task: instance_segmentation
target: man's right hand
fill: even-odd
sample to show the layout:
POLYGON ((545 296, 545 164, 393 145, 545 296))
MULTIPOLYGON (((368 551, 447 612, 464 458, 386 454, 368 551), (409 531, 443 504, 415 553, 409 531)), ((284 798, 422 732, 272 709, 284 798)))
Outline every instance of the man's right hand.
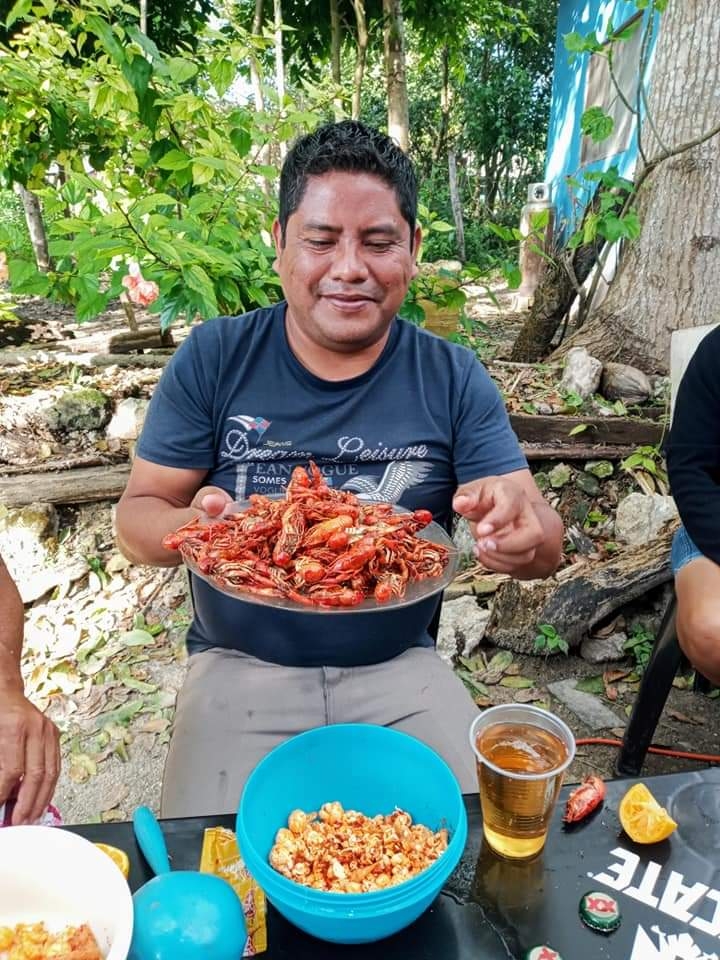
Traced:
POLYGON ((48 719, 18 690, 4 691, 0 692, 0 803, 4 803, 19 784, 19 789, 12 819, 12 826, 35 822, 42 816, 51 800, 60 770, 59 732, 53 723, 48 719))
POLYGON ((213 518, 221 516, 227 505, 233 502, 232 498, 225 491, 218 487, 214 486, 206 486, 199 489, 195 495, 191 503, 192 507, 201 511, 209 517, 213 518))

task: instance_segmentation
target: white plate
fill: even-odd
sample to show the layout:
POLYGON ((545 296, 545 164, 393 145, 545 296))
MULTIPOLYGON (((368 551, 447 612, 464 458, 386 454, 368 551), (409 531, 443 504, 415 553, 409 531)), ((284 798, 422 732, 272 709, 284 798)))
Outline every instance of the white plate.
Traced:
POLYGON ((19 826, 0 828, 0 926, 43 922, 51 932, 58 932, 67 926, 87 923, 93 931, 105 960, 126 960, 130 945, 133 926, 133 902, 127 882, 114 862, 91 842, 71 832, 57 827, 37 826, 19 826))
MULTIPOLYGON (((197 576, 225 595, 258 605, 296 612, 315 614, 344 614, 378 612, 410 606, 440 593, 455 577, 459 564, 459 551, 448 534, 440 525, 433 521, 429 525, 415 533, 416 537, 445 546, 449 551, 448 563, 441 576, 408 583, 404 597, 400 598, 394 597, 384 603, 378 603, 373 597, 348 607, 331 607, 302 604, 284 597, 267 597, 236 588, 220 586, 211 574, 202 573, 192 561, 183 557, 186 566, 197 576)), ((249 501, 237 501, 226 508, 226 513, 244 512, 250 505, 249 501)), ((408 513, 407 509, 395 506, 394 513, 408 513)), ((371 505, 369 501, 360 501, 364 505, 371 505)), ((270 499, 282 499, 277 496, 270 499)))

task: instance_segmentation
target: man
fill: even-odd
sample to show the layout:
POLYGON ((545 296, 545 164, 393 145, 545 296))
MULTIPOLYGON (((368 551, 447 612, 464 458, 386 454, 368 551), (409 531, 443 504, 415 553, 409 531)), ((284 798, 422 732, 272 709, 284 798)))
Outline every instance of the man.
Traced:
MULTIPOLYGON (((289 152, 281 173, 279 217, 273 229, 279 275, 287 302, 240 318, 221 318, 198 327, 175 354, 155 392, 117 519, 118 540, 126 555, 137 562, 172 565, 180 559, 162 548, 162 536, 199 513, 218 515, 232 498, 241 499, 254 491, 282 493, 294 466, 314 459, 330 484, 411 509, 427 508, 447 527, 453 508, 477 523, 477 556, 492 569, 526 578, 553 572, 561 553, 562 524, 540 495, 512 432, 498 390, 471 353, 400 321, 396 315, 414 275, 421 237, 416 222, 416 180, 410 160, 386 137, 351 120, 328 125, 303 138, 289 152)), ((192 577, 194 616, 188 635, 190 667, 178 704, 163 786, 162 814, 176 816, 234 810, 247 775, 266 752, 291 735, 330 722, 374 722, 399 728, 425 741, 448 761, 465 790, 477 789, 467 732, 477 710, 458 679, 435 654, 427 628, 437 607, 437 597, 403 609, 335 615, 272 609, 226 597, 200 579, 192 577)))
POLYGON ((60 771, 59 735, 56 726, 25 698, 20 667, 24 620, 23 605, 16 586, 0 557, 0 806, 17 794, 11 821, 13 825, 33 823, 43 815, 51 799, 60 771))
POLYGON ((667 451, 667 463, 671 488, 683 525, 673 539, 672 560, 677 601, 677 629, 680 646, 694 668, 716 685, 720 685, 720 361, 720 327, 705 336, 693 354, 678 389, 667 451))

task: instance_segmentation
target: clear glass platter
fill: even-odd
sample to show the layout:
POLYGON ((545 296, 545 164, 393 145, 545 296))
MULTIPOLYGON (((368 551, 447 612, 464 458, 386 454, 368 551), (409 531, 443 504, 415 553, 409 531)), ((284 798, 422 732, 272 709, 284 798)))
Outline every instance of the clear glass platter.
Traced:
MULTIPOLYGON (((446 547, 449 552, 448 562, 440 577, 408 582, 405 594, 402 598, 394 597, 381 604, 372 597, 350 607, 308 605, 282 597, 265 596, 242 589, 219 584, 213 574, 204 574, 190 558, 183 557, 184 563, 193 574, 205 581, 222 594, 254 604, 293 612, 324 615, 329 614, 345 614, 379 612, 411 606, 439 593, 453 581, 459 567, 459 551, 448 534, 440 525, 433 521, 426 527, 416 532, 415 536, 446 547)), ((246 501, 237 501, 227 507, 225 514, 245 511, 251 505, 246 501)), ((394 507, 394 513, 405 513, 409 511, 401 507, 394 507)))

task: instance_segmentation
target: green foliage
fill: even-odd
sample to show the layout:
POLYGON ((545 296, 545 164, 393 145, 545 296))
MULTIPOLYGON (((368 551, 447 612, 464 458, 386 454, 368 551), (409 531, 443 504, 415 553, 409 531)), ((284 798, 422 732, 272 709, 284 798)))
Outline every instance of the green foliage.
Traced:
POLYGON ((138 261, 146 279, 157 282, 161 295, 153 307, 165 329, 181 316, 188 319, 242 311, 277 300, 278 282, 271 268, 273 254, 268 231, 275 208, 262 188, 265 181, 276 182, 277 168, 258 164, 260 149, 269 141, 284 141, 315 124, 313 93, 308 87, 302 108, 286 101, 286 116, 276 118, 223 98, 248 56, 248 45, 212 30, 198 38, 196 51, 167 56, 135 28, 115 22, 113 0, 90 0, 74 10, 72 23, 64 28, 43 18, 43 4, 34 4, 26 29, 0 55, 8 95, 0 110, 0 136, 7 146, 1 172, 7 180, 18 180, 40 195, 49 223, 49 247, 54 266, 49 274, 38 274, 32 258, 15 250, 9 265, 13 292, 45 295, 74 305, 79 321, 98 315, 122 291, 121 281, 131 261, 138 261), (83 60, 82 51, 91 36, 97 59, 83 60), (48 176, 53 165, 59 166, 61 175, 48 176))
POLYGON ((569 648, 567 643, 557 632, 554 626, 547 624, 538 624, 538 632, 534 642, 534 651, 538 653, 553 654, 559 651, 566 655, 569 653, 569 648))
POLYGON ((659 492, 667 495, 669 482, 662 455, 658 445, 642 445, 620 463, 621 471, 631 475, 643 492, 650 493, 659 492))
POLYGON ((638 673, 642 674, 647 666, 654 644, 654 634, 647 630, 640 623, 634 624, 628 637, 623 646, 625 651, 633 657, 635 669, 638 673))
POLYGON ((606 114, 601 107, 593 106, 586 110, 582 113, 580 124, 581 132, 589 137, 596 142, 600 142, 606 139, 612 134, 614 127, 614 122, 613 118, 606 114))

